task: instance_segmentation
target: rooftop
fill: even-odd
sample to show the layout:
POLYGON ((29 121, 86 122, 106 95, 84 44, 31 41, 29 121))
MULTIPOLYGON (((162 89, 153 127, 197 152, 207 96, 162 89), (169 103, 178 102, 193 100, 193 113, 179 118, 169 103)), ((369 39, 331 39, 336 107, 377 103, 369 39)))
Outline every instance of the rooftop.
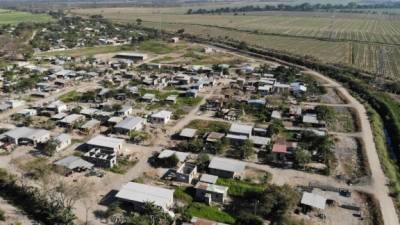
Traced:
POLYGON ((173 196, 174 190, 167 189, 148 185, 130 182, 125 184, 116 195, 117 198, 124 200, 138 202, 143 203, 148 202, 152 202, 156 205, 161 207, 166 210, 173 201, 173 196))
POLYGON ((159 154, 158 158, 163 159, 161 158, 166 158, 170 157, 175 154, 178 158, 180 162, 182 162, 186 160, 186 159, 189 155, 189 153, 175 151, 167 149, 164 150, 159 154))
POLYGON ((98 135, 94 137, 87 142, 86 143, 86 144, 91 145, 102 147, 113 148, 113 149, 124 143, 124 140, 122 139, 115 138, 103 136, 104 135, 98 135))
POLYGON ((252 131, 253 127, 254 126, 242 124, 236 123, 232 123, 231 127, 230 128, 229 132, 234 133, 245 134, 251 136, 252 131))
POLYGON ((326 201, 327 199, 325 197, 315 194, 307 192, 303 192, 303 195, 301 200, 301 204, 302 204, 316 208, 324 210, 326 206, 326 201))
POLYGON ((85 168, 89 169, 93 167, 93 164, 86 161, 78 157, 74 156, 69 156, 67 157, 62 159, 55 162, 54 164, 56 165, 65 167, 71 170, 78 168, 85 168))
POLYGON ((122 121, 117 124, 116 124, 115 128, 119 128, 123 129, 130 130, 134 129, 137 125, 144 123, 145 123, 145 119, 144 119, 140 117, 127 117, 122 121))
POLYGON ((245 164, 244 162, 232 159, 216 157, 213 157, 209 165, 209 168, 214 169, 239 173, 243 172, 245 168, 245 164))
POLYGON ((183 137, 192 138, 196 136, 197 130, 198 129, 187 128, 185 128, 181 131, 180 136, 183 137))

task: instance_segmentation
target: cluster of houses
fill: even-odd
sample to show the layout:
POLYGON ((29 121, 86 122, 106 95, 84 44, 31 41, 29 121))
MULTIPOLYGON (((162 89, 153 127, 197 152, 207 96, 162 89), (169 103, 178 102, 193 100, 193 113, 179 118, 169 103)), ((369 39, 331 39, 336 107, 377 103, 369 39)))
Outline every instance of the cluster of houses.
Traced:
MULTIPOLYGON (((170 157, 174 155, 178 158, 179 162, 176 168, 172 168, 167 173, 173 181, 189 184, 194 184, 195 194, 195 200, 209 204, 213 203, 224 204, 228 197, 228 187, 223 186, 216 184, 219 177, 226 178, 232 178, 239 179, 243 177, 245 169, 245 163, 240 161, 226 158, 214 157, 208 165, 208 173, 199 174, 196 165, 190 162, 192 157, 187 153, 186 153, 165 149, 156 157, 160 160, 170 157)), ((174 191, 169 189, 150 185, 129 182, 121 187, 116 196, 119 200, 132 203, 136 206, 140 206, 149 201, 151 201, 166 211, 170 210, 174 204, 174 191)))

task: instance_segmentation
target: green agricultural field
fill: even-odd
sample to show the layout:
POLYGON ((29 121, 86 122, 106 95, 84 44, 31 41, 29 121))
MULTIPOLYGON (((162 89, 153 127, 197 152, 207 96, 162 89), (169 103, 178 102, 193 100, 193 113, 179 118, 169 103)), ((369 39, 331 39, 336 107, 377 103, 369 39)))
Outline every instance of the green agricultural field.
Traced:
POLYGON ((52 21, 52 19, 49 15, 45 14, 34 14, 26 12, 14 11, 10 10, 0 9, 0 25, 7 24, 17 24, 23 22, 43 23, 52 21))
POLYGON ((186 15, 187 6, 179 8, 115 8, 81 9, 75 10, 74 13, 84 16, 95 14, 101 14, 105 17, 117 22, 135 22, 137 18, 142 18, 144 26, 175 32, 180 29, 184 29, 188 33, 201 37, 228 40, 244 41, 249 44, 258 47, 282 51, 301 56, 309 56, 328 63, 337 63, 361 69, 370 72, 379 74, 379 76, 394 79, 399 79, 400 63, 400 16, 395 16, 376 14, 330 13, 316 12, 261 12, 236 15, 231 14, 213 15, 186 15))

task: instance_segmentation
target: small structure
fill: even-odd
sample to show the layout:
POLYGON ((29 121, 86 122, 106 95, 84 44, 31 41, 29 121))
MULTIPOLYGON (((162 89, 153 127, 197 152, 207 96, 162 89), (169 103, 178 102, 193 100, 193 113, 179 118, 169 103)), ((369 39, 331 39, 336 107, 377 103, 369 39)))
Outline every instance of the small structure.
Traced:
POLYGON ((155 101, 156 101, 156 97, 155 94, 147 93, 143 95, 141 99, 142 101, 146 102, 151 103, 155 101))
POLYGON ((188 139, 192 139, 196 138, 197 134, 197 129, 188 128, 184 128, 180 133, 179 135, 181 138, 188 139))
POLYGON ((199 181, 204 183, 215 184, 216 184, 217 180, 218 180, 218 176, 216 176, 208 174, 202 174, 202 176, 201 176, 199 181))
POLYGON ((232 123, 232 124, 229 131, 230 133, 235 135, 246 136, 247 138, 251 136, 252 134, 252 132, 253 126, 249 125, 242 124, 236 123, 232 123))
POLYGON ((210 174, 225 178, 241 178, 244 172, 245 168, 245 163, 241 161, 226 158, 214 157, 211 161, 208 167, 209 168, 209 172, 210 174))
POLYGON ((58 145, 56 149, 57 152, 59 152, 63 150, 69 146, 70 144, 71 146, 72 141, 70 135, 62 133, 62 134, 59 135, 54 138, 58 143, 58 145))
POLYGON ((26 127, 19 127, 12 130, 6 132, 0 135, 0 140, 17 145, 22 144, 30 144, 34 146, 35 146, 40 143, 44 143, 48 141, 50 138, 50 132, 46 130, 42 129, 37 129, 26 127))
POLYGON ((208 183, 198 182, 195 187, 196 191, 196 199, 200 201, 203 201, 209 204, 213 203, 211 202, 224 203, 224 202, 227 196, 228 188, 228 187, 208 183))
POLYGON ((250 137, 250 139, 255 147, 264 147, 270 144, 271 140, 271 139, 266 137, 256 136, 254 136, 254 135, 250 137))
POLYGON ((273 111, 271 115, 271 119, 280 120, 282 119, 282 116, 280 111, 274 110, 273 111))
POLYGON ((131 114, 132 114, 133 111, 132 106, 123 106, 122 109, 121 109, 117 112, 117 116, 127 116, 131 114))
POLYGON ((324 197, 313 193, 305 192, 303 192, 302 198, 301 200, 301 204, 305 206, 315 208, 320 210, 324 210, 326 206, 326 201, 328 200, 324 197))
POLYGON ((171 157, 172 155, 176 155, 179 160, 179 162, 184 162, 188 158, 190 154, 188 153, 175 151, 167 149, 165 149, 158 155, 158 159, 163 159, 171 157))
POLYGON ((173 205, 173 198, 174 190, 167 189, 148 185, 131 182, 125 184, 116 195, 116 198, 126 202, 132 203, 135 207, 139 208, 148 202, 153 202, 153 203, 166 211, 173 205))
POLYGON ((98 148, 103 150, 107 152, 114 153, 119 153, 122 151, 125 141, 122 139, 115 138, 103 136, 104 135, 98 135, 94 137, 87 142, 86 143, 87 149, 98 148))
POLYGON ((85 120, 85 117, 83 115, 77 114, 72 114, 63 118, 63 119, 58 122, 61 126, 70 128, 74 127, 75 124, 81 122, 85 120))
POLYGON ((122 121, 115 125, 114 130, 116 133, 123 134, 127 134, 132 131, 137 131, 142 130, 146 122, 146 120, 140 117, 127 117, 122 121))
POLYGON ((175 173, 174 179, 179 182, 189 183, 190 184, 197 173, 197 167, 195 164, 189 163, 183 163, 178 169, 174 170, 174 175, 175 173))
POLYGON ((93 120, 88 121, 80 127, 80 129, 83 133, 90 134, 94 132, 100 128, 101 122, 95 119, 91 119, 93 120))
POLYGON ((37 110, 35 109, 23 109, 19 111, 16 113, 25 117, 36 116, 37 114, 37 110))
POLYGON ((178 96, 176 95, 172 95, 168 96, 165 100, 167 102, 172 103, 176 103, 177 101, 178 96))
POLYGON ((45 107, 46 110, 55 112, 56 114, 59 113, 64 112, 68 110, 68 108, 66 104, 60 101, 55 101, 51 103, 45 107))
POLYGON ((172 114, 172 112, 164 110, 163 110, 161 111, 160 111, 151 115, 151 121, 152 123, 161 124, 166 124, 170 121, 172 114))
POLYGON ((225 136, 225 134, 223 133, 214 132, 210 132, 207 136, 206 141, 210 143, 215 143, 222 140, 225 136))
POLYGON ((121 59, 125 59, 133 61, 142 61, 148 59, 148 55, 147 54, 137 53, 119 53, 115 55, 114 58, 121 59))
POLYGON ((82 159, 76 156, 69 156, 67 157, 62 159, 55 162, 54 164, 67 170, 68 171, 78 171, 91 169, 93 168, 93 164, 82 159))
POLYGON ((179 37, 174 37, 170 39, 170 42, 174 43, 178 43, 179 41, 179 37))

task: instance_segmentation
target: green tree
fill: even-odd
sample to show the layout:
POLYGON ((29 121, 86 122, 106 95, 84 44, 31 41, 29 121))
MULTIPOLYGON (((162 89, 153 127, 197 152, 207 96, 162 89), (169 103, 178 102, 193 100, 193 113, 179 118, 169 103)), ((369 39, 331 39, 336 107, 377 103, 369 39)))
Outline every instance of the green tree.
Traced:
POLYGON ((5 221, 5 215, 4 211, 0 209, 0 221, 5 221))
POLYGON ((283 132, 284 130, 285 129, 283 124, 282 121, 278 120, 274 120, 273 119, 272 124, 270 124, 267 131, 269 136, 277 136, 283 132))
POLYGON ((261 202, 261 206, 259 209, 261 214, 266 218, 270 218, 273 224, 281 224, 285 217, 287 217, 289 212, 298 204, 300 198, 297 192, 293 188, 286 184, 282 186, 275 185, 271 184, 265 190, 262 194, 261 199, 260 197, 261 202))
POLYGON ((315 107, 315 111, 317 115, 318 120, 327 121, 332 121, 335 117, 335 112, 332 107, 323 105, 320 105, 315 107))
POLYGON ((60 141, 54 138, 52 138, 44 145, 43 149, 43 153, 48 156, 53 156, 56 151, 58 146, 59 146, 60 142, 60 141))
POLYGON ((247 213, 240 213, 239 217, 238 218, 235 223, 235 225, 263 225, 263 219, 258 216, 253 214, 247 213))
POLYGON ((158 165, 164 167, 176 167, 178 165, 179 161, 179 159, 176 154, 174 154, 169 157, 163 158, 158 160, 158 165))
POLYGON ((138 18, 137 17, 136 22, 137 26, 140 26, 142 23, 143 22, 142 19, 138 18))
POLYGON ((253 144, 251 140, 246 140, 239 148, 240 157, 243 159, 246 159, 250 157, 255 154, 254 153, 253 144))
POLYGON ((310 162, 311 162, 311 153, 308 151, 304 149, 297 149, 294 154, 294 159, 296 166, 300 167, 304 167, 304 165, 310 162))

